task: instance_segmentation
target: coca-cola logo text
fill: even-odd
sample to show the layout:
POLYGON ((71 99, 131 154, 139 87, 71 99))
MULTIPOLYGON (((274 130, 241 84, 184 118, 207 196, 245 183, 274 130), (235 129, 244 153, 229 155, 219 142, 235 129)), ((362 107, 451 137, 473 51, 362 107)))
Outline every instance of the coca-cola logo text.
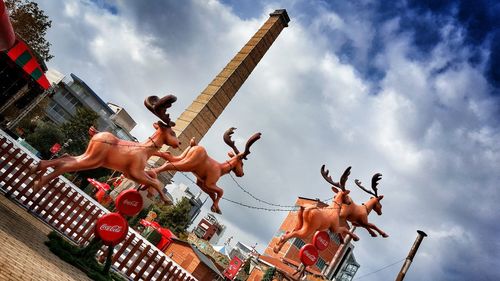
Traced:
POLYGON ((113 233, 118 233, 122 232, 122 226, 116 225, 112 225, 102 224, 99 229, 104 231, 115 232, 113 233))
POLYGON ((136 201, 125 199, 123 202, 124 205, 133 206, 133 207, 137 207, 139 206, 139 202, 137 201, 136 201))
POLYGON ((321 237, 319 237, 317 238, 319 243, 320 243, 326 247, 329 243, 330 242, 325 239, 321 237))
POLYGON ((310 253, 309 254, 309 250, 308 252, 307 250, 303 252, 306 257, 312 261, 316 261, 316 258, 318 258, 314 255, 310 253))

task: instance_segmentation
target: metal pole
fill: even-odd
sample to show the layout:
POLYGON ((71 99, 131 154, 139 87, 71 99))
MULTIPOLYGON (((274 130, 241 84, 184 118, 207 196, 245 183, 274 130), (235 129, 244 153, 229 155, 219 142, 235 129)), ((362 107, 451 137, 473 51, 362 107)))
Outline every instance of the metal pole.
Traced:
POLYGON ((418 235, 401 269, 396 279, 396 281, 402 281, 404 278, 406 274, 419 247, 423 239, 423 238, 427 236, 427 234, 420 230, 417 230, 418 235))
MULTIPOLYGON (((344 255, 346 248, 346 247, 350 242, 352 239, 351 235, 347 234, 344 240, 344 243, 340 245, 330 263, 328 267, 322 272, 327 279, 333 278, 332 277, 332 275, 336 269, 339 265, 340 261, 344 255)), ((353 226, 352 226, 349 231, 353 233, 356 229, 356 228, 357 227, 353 226)))

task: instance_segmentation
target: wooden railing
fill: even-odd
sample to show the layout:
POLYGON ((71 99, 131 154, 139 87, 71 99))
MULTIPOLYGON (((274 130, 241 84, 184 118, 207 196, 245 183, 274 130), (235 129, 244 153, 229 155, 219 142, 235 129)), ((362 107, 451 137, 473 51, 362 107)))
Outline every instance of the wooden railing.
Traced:
MULTIPOLYGON (((16 202, 58 232, 80 246, 86 245, 94 236, 94 228, 97 217, 110 212, 62 176, 52 181, 45 187, 35 194, 31 188, 33 177, 29 171, 31 164, 36 163, 39 159, 0 130, 0 189, 4 192, 5 196, 16 202)), ((136 232, 130 228, 125 240, 115 247, 115 253, 113 257, 113 268, 127 276, 132 280, 181 280, 190 281, 196 279, 162 252, 136 232)))

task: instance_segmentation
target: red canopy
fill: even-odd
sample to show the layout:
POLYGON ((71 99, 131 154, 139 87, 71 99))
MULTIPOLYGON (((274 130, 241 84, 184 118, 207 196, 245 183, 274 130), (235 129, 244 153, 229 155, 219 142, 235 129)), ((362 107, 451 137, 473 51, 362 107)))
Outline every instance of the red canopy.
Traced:
POLYGON ((97 181, 97 180, 91 178, 87 178, 87 181, 95 187, 102 191, 108 191, 110 188, 109 184, 97 181))

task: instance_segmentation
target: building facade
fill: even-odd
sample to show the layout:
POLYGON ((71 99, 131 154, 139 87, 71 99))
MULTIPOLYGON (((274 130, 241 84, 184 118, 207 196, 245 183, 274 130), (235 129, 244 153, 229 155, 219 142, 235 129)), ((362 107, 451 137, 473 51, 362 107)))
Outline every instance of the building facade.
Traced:
POLYGON ((214 262, 193 245, 188 242, 174 238, 165 251, 165 252, 171 259, 193 275, 197 280, 204 281, 223 280, 223 276, 220 270, 214 262))
POLYGON ((63 124, 76 114, 77 108, 84 107, 92 110, 99 114, 99 118, 97 121, 97 130, 111 132, 119 138, 125 140, 136 141, 135 137, 132 136, 129 129, 134 127, 136 123, 122 107, 115 106, 117 113, 93 91, 84 81, 74 74, 70 74, 70 77, 65 77, 59 81, 54 88, 54 94, 50 97, 46 111, 47 117, 56 124, 63 124))
MULTIPOLYGON (((294 211, 289 213, 272 239, 265 250, 264 255, 270 257, 269 261, 278 260, 291 267, 296 268, 300 265, 299 253, 301 248, 306 244, 312 243, 312 235, 303 240, 298 238, 291 239, 284 244, 279 253, 274 253, 273 249, 276 244, 284 233, 293 231, 297 221, 297 212, 294 211)), ((330 243, 327 249, 319 252, 319 257, 315 265, 308 267, 312 272, 326 274, 327 269, 340 247, 340 242, 338 234, 328 231, 330 238, 330 243)), ((353 277, 359 267, 354 257, 353 252, 354 246, 349 243, 345 252, 346 254, 340 257, 341 261, 337 268, 336 273, 331 276, 329 280, 343 280, 350 281, 349 276, 353 277), (344 279, 334 279, 345 273, 343 270, 348 268, 353 276, 345 274, 344 279)), ((318 199, 312 199, 303 197, 299 197, 295 203, 296 206, 312 205, 320 208, 329 206, 318 199)))
POLYGON ((209 241, 213 245, 218 244, 220 238, 224 234, 226 227, 218 221, 216 217, 211 214, 207 214, 199 223, 194 229, 193 231, 197 237, 209 241))

